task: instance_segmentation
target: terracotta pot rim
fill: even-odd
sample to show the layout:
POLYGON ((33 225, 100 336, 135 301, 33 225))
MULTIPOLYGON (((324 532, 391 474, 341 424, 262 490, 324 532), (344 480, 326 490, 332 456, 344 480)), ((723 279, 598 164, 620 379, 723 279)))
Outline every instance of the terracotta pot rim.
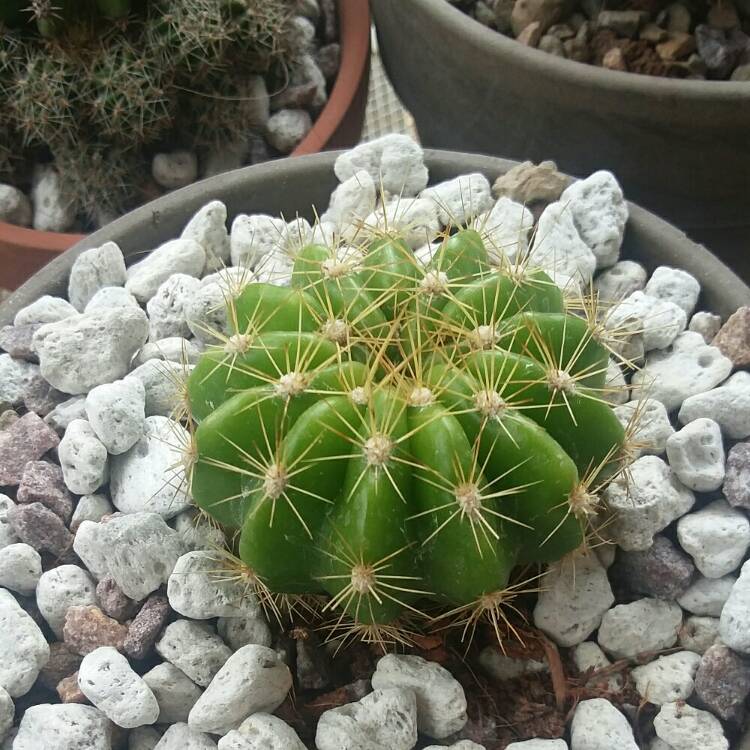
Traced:
MULTIPOLYGON (((368 0, 339 0, 339 41, 341 45, 341 58, 339 71, 329 98, 309 132, 289 156, 299 156, 315 153, 322 150, 344 118, 355 97, 368 63, 370 51, 370 13, 368 0)), ((0 241, 21 248, 27 252, 39 251, 61 253, 83 239, 86 234, 44 231, 0 221, 0 241)))
POLYGON ((539 73, 562 79, 571 84, 589 87, 606 87, 626 94, 665 98, 664 107, 668 106, 668 97, 676 97, 694 99, 698 101, 735 100, 739 105, 750 101, 750 83, 734 81, 714 81, 677 79, 605 69, 592 65, 562 58, 521 44, 515 40, 485 26, 461 11, 445 0, 409 0, 412 4, 433 15, 448 27, 457 27, 474 41, 479 55, 513 55, 527 68, 534 69, 539 73))

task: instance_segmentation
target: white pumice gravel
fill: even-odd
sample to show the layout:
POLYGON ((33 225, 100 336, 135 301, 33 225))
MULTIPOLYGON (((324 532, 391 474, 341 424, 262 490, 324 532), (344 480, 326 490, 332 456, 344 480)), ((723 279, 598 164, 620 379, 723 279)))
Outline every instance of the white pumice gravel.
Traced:
MULTIPOLYGON (((87 419, 85 408, 85 396, 75 396, 66 400, 59 404, 45 416, 44 421, 54 429, 60 433, 64 433, 70 423, 76 419, 87 419)), ((0 355, 0 371, 2 368, 2 355, 0 355)))
POLYGON ((6 547, 19 541, 19 540, 9 524, 7 516, 9 510, 15 506, 15 502, 8 496, 0 493, 0 549, 6 547))
POLYGON ((289 669, 274 650, 259 645, 246 645, 229 657, 213 678, 190 712, 188 722, 191 727, 200 731, 222 735, 238 728, 243 721, 256 712, 273 712, 283 701, 292 686, 292 678, 289 669))
POLYGON ((466 712, 467 704, 463 688, 448 670, 436 663, 428 661, 418 656, 389 654, 383 657, 378 661, 375 672, 371 680, 374 691, 390 688, 412 689, 416 697, 418 730, 430 738, 441 739, 461 730, 465 725, 468 719, 466 712))
POLYGON ((88 494, 80 497, 72 516, 70 524, 70 528, 73 534, 84 520, 97 522, 101 520, 103 516, 116 512, 106 494, 88 494))
POLYGON ((534 222, 533 215, 526 207, 506 197, 500 197, 486 214, 479 215, 475 222, 475 228, 479 231, 486 246, 491 263, 499 265, 508 261, 513 262, 526 256, 529 243, 529 235, 532 230, 534 222))
POLYGON ((62 298, 49 295, 44 295, 33 302, 19 310, 14 317, 14 325, 18 326, 42 324, 57 322, 77 315, 79 311, 69 302, 62 298))
POLYGON ((691 555, 699 571, 708 578, 720 578, 736 570, 745 558, 750 544, 750 522, 745 514, 733 508, 722 498, 711 503, 700 510, 683 516, 677 523, 677 537, 683 549, 691 555))
POLYGON ((468 224, 475 217, 489 210, 493 204, 488 179, 480 173, 472 173, 454 178, 429 187, 420 193, 420 197, 432 200, 436 205, 440 222, 443 226, 451 226, 455 227, 468 224))
POLYGON ((322 713, 317 726, 315 742, 317 750, 340 750, 344 748, 365 748, 369 750, 412 750, 417 740, 417 719, 416 698, 413 691, 396 688, 375 690, 357 702, 344 705, 322 713))
POLYGON ((666 408, 660 401, 650 398, 644 398, 635 400, 616 406, 614 412, 625 429, 631 431, 632 439, 635 444, 634 457, 638 458, 642 455, 660 455, 665 452, 667 440, 674 434, 675 430, 670 421, 666 408))
POLYGON ((184 403, 184 384, 193 366, 169 360, 149 359, 129 373, 125 379, 139 379, 145 390, 145 413, 147 417, 170 417, 179 410, 184 403))
POLYGON ((306 750, 305 746, 301 741, 295 731, 286 723, 274 715, 261 712, 257 712, 241 723, 237 729, 231 731, 218 740, 218 750, 306 750))
POLYGON ((180 723, 175 723, 168 727, 166 731, 153 750, 216 750, 217 746, 216 742, 207 734, 197 731, 189 727, 187 723, 182 722, 180 723))
POLYGON ((644 267, 635 261, 627 260, 621 260, 605 271, 597 276, 594 283, 594 288, 601 302, 610 303, 619 301, 644 288, 648 276, 644 267))
POLYGON ((123 287, 107 286, 98 290, 85 306, 83 312, 88 313, 96 310, 117 307, 131 307, 140 309, 140 305, 134 296, 123 287))
POLYGON ((148 301, 146 307, 149 318, 149 341, 155 341, 169 337, 184 337, 190 335, 190 329, 187 323, 186 312, 189 300, 197 293, 201 283, 199 279, 185 274, 171 274, 158 288, 155 294, 148 301))
POLYGON ((659 266, 653 272, 644 289, 646 294, 657 298, 670 301, 682 308, 688 317, 691 316, 697 303, 700 292, 700 284, 692 275, 683 270, 666 266, 659 266))
POLYGON ((602 617, 615 601, 606 571, 594 554, 580 555, 575 553, 550 566, 540 582, 540 593, 533 614, 534 624, 548 635, 559 645, 570 647, 582 642, 600 625, 602 617))
MULTIPOLYGON (((577 669, 582 673, 589 671, 597 672, 608 668, 612 663, 604 653, 599 645, 593 641, 585 641, 575 646, 572 652, 573 659, 577 669)), ((610 676, 591 677, 587 685, 593 685, 606 686, 610 692, 616 693, 622 690, 623 685, 622 676, 617 673, 610 676)))
POLYGON ((130 730, 128 737, 128 750, 154 750, 161 738, 161 733, 152 727, 145 726, 130 730))
POLYGON ((623 714, 608 700, 601 698, 580 701, 576 708, 571 725, 571 750, 638 750, 631 726, 623 714))
POLYGON ((688 325, 688 330, 696 332, 702 335, 705 341, 710 344, 721 328, 722 322, 720 316, 706 311, 699 311, 692 316, 688 325))
POLYGON ((29 387, 40 378, 39 367, 35 364, 15 359, 7 354, 1 354, 0 359, 0 399, 9 405, 14 406, 22 404, 29 387))
POLYGON ((171 524, 180 536, 187 551, 216 550, 222 549, 226 538, 222 530, 208 522, 205 517, 198 514, 196 508, 188 508, 173 518, 171 524))
POLYGON ((676 603, 650 598, 644 598, 628 604, 617 605, 604 614, 598 633, 598 643, 607 653, 616 658, 633 658, 642 653, 653 652, 670 648, 676 643, 683 618, 682 610, 676 603))
POLYGON ((286 228, 286 223, 281 219, 261 214, 253 215, 240 214, 232 221, 230 236, 230 248, 232 265, 253 268, 261 258, 277 249, 286 228))
POLYGON ((230 245, 229 234, 226 227, 227 215, 226 205, 218 200, 212 200, 195 213, 185 226, 181 235, 181 239, 192 239, 202 246, 206 254, 206 268, 210 270, 218 270, 230 262, 230 245))
POLYGON ((413 198, 395 197, 379 207, 365 219, 366 230, 376 235, 385 231, 395 231, 400 233, 405 243, 413 249, 420 247, 431 240, 437 233, 439 229, 438 210, 434 202, 425 198, 413 198))
POLYGON ((62 639, 66 614, 69 608, 73 606, 97 605, 96 584, 86 569, 76 565, 61 565, 43 573, 38 582, 36 590, 36 601, 40 612, 58 639, 62 639))
POLYGON ((511 680, 523 675, 549 671, 548 663, 532 659, 516 658, 505 655, 500 649, 494 646, 486 646, 479 654, 478 662, 485 672, 494 679, 500 681, 511 680))
POLYGON ((163 658, 186 674, 193 682, 202 687, 207 687, 215 675, 231 655, 232 651, 214 631, 209 624, 181 619, 171 623, 166 627, 156 645, 156 652, 163 658))
POLYGON ((111 750, 112 724, 96 707, 71 703, 69 704, 41 704, 29 707, 24 714, 12 750, 111 750))
POLYGON ((725 644, 737 652, 744 654, 750 654, 750 560, 743 565, 739 576, 732 587, 728 597, 721 611, 720 620, 720 637, 725 644))
POLYGON ((654 720, 654 727, 658 737, 670 746, 679 750, 729 750, 729 744, 724 734, 722 726, 718 719, 710 713, 684 703, 668 703, 663 705, 654 720))
POLYGON ((196 364, 201 355, 201 350, 192 340, 182 337, 173 336, 146 343, 139 351, 133 360, 133 366, 137 367, 152 359, 179 363, 196 364))
POLYGON ((330 202, 327 210, 321 217, 321 221, 329 221, 342 230, 345 238, 350 239, 360 231, 362 223, 376 208, 379 188, 367 170, 359 170, 349 178, 341 182, 331 195, 330 202))
POLYGON ((155 696, 159 707, 158 724, 168 724, 178 722, 186 722, 190 711, 202 693, 202 689, 191 680, 180 669, 167 662, 159 664, 143 675, 143 679, 155 696))
POLYGON ((702 576, 696 579, 689 587, 677 600, 682 608, 695 615, 704 616, 719 617, 733 587, 737 579, 736 576, 729 575, 719 578, 707 578, 702 576))
POLYGON ((642 334, 644 350, 648 352, 654 349, 664 349, 670 346, 676 338, 686 328, 687 317, 683 309, 668 300, 663 300, 647 295, 643 291, 637 290, 607 310, 605 316, 605 325, 615 331, 622 329, 631 321, 635 323, 636 327, 642 334))
POLYGON ((679 411, 678 420, 684 424, 699 418, 705 417, 714 419, 720 426, 724 435, 733 439, 742 439, 750 436, 750 372, 740 371, 735 373, 722 385, 709 391, 691 396, 684 401, 679 411))
POLYGON ((109 469, 107 448, 98 438, 89 422, 82 419, 76 419, 69 424, 58 447, 58 453, 65 483, 69 490, 77 494, 92 494, 108 481, 109 469))
POLYGON ((637 690, 644 699, 653 704, 660 705, 667 703, 687 700, 692 695, 694 688, 694 679, 701 660, 699 655, 691 651, 683 651, 676 653, 662 656, 647 664, 634 668, 631 673, 637 690))
POLYGON ((712 645, 717 642, 719 635, 719 626, 720 622, 718 617, 709 617, 693 615, 686 618, 679 634, 679 643, 684 649, 692 651, 698 654, 702 654, 712 645))
POLYGON ((188 483, 184 469, 183 452, 189 444, 190 438, 188 431, 179 423, 167 417, 154 415, 145 419, 142 437, 126 452, 111 458, 110 490, 114 506, 123 513, 156 512, 166 519, 172 518, 190 506, 188 483))
POLYGON ((235 651, 248 644, 252 644, 270 647, 272 643, 272 634, 268 624, 262 612, 254 616, 248 617, 220 617, 217 621, 217 630, 222 639, 235 651))
POLYGON ((145 415, 145 389, 142 383, 134 378, 127 378, 110 383, 97 386, 88 393, 85 404, 86 416, 94 432, 110 454, 118 455, 127 452, 143 435, 145 415))
POLYGON ((725 475, 725 455, 720 427, 713 419, 701 418, 689 423, 680 430, 669 437, 666 443, 666 452, 669 463, 682 483, 694 491, 705 492, 719 489, 723 483, 725 475))
POLYGON ((24 543, 19 543, 6 546, 0 549, 0 586, 28 597, 35 592, 37 584, 42 574, 42 559, 38 552, 32 547, 24 543))
POLYGON ((121 287, 125 284, 127 276, 124 258, 119 246, 113 242, 108 242, 101 246, 83 251, 76 259, 71 270, 68 283, 68 297, 73 306, 81 313, 95 295, 101 290, 108 287, 121 287))

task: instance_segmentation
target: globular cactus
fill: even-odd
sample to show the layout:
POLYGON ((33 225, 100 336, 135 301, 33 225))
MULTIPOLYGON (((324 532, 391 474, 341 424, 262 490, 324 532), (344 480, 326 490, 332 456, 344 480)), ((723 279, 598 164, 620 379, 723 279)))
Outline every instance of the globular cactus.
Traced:
POLYGON ((224 527, 238 532, 233 550, 258 591, 273 596, 326 595, 326 611, 368 640, 402 640, 402 620, 415 618, 429 606, 471 628, 486 619, 501 633, 504 607, 513 594, 511 575, 516 566, 553 561, 582 546, 601 507, 598 493, 619 468, 625 433, 605 398, 608 352, 586 319, 567 313, 562 293, 543 272, 519 266, 492 267, 479 233, 467 228, 445 239, 429 265, 423 267, 403 241, 384 235, 362 250, 307 245, 295 258, 290 288, 252 282, 227 303, 231 330, 203 354, 187 383, 194 434, 188 457, 194 502, 224 527))

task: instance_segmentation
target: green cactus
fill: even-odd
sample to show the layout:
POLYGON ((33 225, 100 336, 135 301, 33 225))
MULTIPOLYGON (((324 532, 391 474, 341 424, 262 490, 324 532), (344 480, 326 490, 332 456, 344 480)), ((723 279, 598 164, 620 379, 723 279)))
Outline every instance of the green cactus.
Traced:
POLYGON ((204 353, 186 384, 195 435, 188 454, 193 500, 215 520, 239 533, 235 553, 258 590, 268 596, 326 594, 326 609, 367 639, 400 638, 402 616, 416 616, 428 601, 466 625, 486 618, 499 630, 504 605, 512 594, 509 579, 516 565, 554 561, 584 544, 591 518, 600 510, 598 491, 619 468, 625 432, 604 398, 608 353, 585 319, 567 313, 561 293, 543 272, 519 267, 491 267, 479 234, 467 228, 446 239, 430 265, 422 267, 405 243, 386 235, 361 252, 309 245, 296 256, 290 288, 250 282, 228 305, 231 330, 204 353))

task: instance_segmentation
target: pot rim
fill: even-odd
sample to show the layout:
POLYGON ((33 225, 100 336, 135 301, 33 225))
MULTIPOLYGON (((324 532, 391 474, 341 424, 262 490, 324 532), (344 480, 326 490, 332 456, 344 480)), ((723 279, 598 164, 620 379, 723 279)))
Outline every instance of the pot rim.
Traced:
POLYGON ((736 100, 738 105, 750 102, 750 83, 738 81, 714 81, 677 79, 620 71, 614 71, 588 64, 566 59, 520 44, 515 40, 485 26, 453 6, 448 0, 408 0, 412 5, 418 7, 420 11, 433 15, 447 28, 459 27, 472 41, 480 54, 502 57, 512 55, 524 66, 536 74, 565 80, 568 84, 583 87, 599 87, 611 90, 611 94, 663 98, 665 108, 670 97, 686 98, 709 104, 718 100, 736 100))
MULTIPOLYGON (((291 157, 313 154, 323 150, 345 117, 356 96, 368 64, 370 52, 370 13, 368 0, 338 0, 339 40, 341 46, 341 58, 339 70, 329 98, 309 132, 291 153, 291 157)), ((63 252, 85 238, 86 234, 38 230, 0 221, 0 243, 6 243, 28 252, 38 251, 59 253, 63 252)))

